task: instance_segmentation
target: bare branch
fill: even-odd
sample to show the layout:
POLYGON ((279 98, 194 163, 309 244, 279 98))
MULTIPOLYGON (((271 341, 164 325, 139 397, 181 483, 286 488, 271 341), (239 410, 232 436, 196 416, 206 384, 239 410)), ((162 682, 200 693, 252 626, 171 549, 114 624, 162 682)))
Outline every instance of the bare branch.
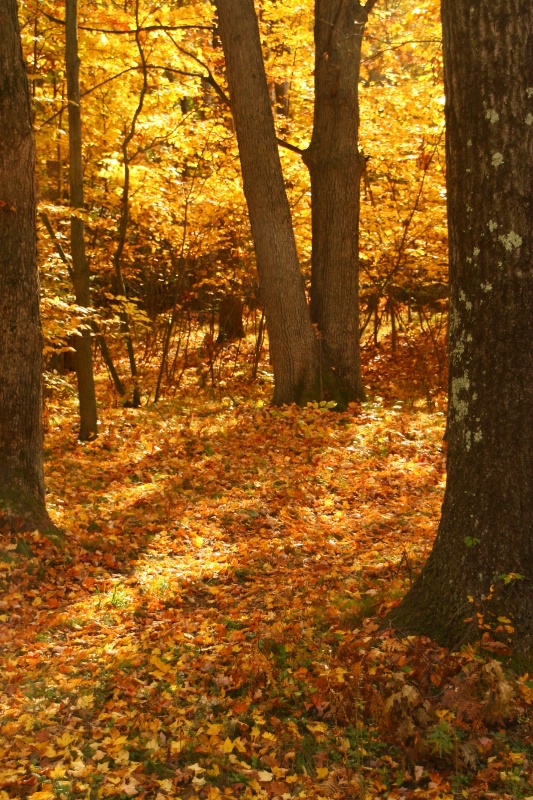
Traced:
POLYGON ((278 145, 284 148, 296 153, 302 157, 305 152, 305 150, 298 147, 283 140, 276 136, 276 140, 278 145))
MULTIPOLYGON (((109 77, 81 93, 81 98, 89 94, 129 72, 142 70, 142 65, 137 65, 129 67, 114 75, 109 77)), ((147 68, 151 70, 157 70, 175 73, 188 77, 191 77, 208 80, 205 76, 200 73, 190 72, 173 68, 166 66, 147 64, 147 68)), ((42 123, 38 129, 40 130, 55 119, 63 111, 67 108, 67 104, 63 104, 60 109, 42 123)))
MULTIPOLYGON (((186 24, 174 26, 167 26, 160 24, 130 29, 116 29, 98 28, 79 24, 78 28, 89 32, 102 33, 114 35, 135 35, 141 32, 167 31, 190 30, 213 30, 213 26, 205 25, 200 25, 186 24)), ((61 25, 65 25, 65 20, 54 16, 42 9, 35 9, 36 13, 41 14, 50 21, 61 25)))

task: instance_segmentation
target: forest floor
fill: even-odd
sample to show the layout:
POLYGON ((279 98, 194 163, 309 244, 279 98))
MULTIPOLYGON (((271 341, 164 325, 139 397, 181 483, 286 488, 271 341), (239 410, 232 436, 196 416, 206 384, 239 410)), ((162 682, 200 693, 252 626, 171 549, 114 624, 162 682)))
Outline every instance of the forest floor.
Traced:
POLYGON ((401 345, 394 359, 386 349, 368 349, 364 369, 376 394, 343 414, 319 408, 269 408, 270 385, 232 387, 231 395, 184 388, 175 399, 133 410, 103 404, 100 437, 89 445, 76 443, 76 409, 59 398, 48 400, 46 462, 49 511, 65 538, 50 540, 35 532, 0 527, 0 800, 104 797, 203 800, 230 798, 389 798, 524 798, 533 796, 533 683, 528 675, 507 674, 488 631, 483 646, 452 654, 426 639, 405 638, 387 627, 386 614, 406 590, 430 549, 438 521, 444 486, 444 396, 434 395, 432 407, 412 387, 413 362, 401 345))

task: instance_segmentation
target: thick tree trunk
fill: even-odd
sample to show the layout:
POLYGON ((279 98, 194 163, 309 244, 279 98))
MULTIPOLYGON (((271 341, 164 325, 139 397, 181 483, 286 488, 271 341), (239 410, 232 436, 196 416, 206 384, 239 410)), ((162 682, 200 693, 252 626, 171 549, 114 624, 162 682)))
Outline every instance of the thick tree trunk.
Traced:
POLYGON ((260 38, 253 0, 217 0, 220 33, 226 60, 227 77, 242 169, 244 191, 247 201, 269 336, 270 350, 275 382, 273 403, 280 404, 317 399, 320 394, 320 369, 317 343, 310 319, 296 249, 289 206, 285 191, 260 43, 260 38))
POLYGON ((448 442, 448 480, 438 536, 426 566, 401 605, 391 615, 393 622, 404 631, 428 635, 454 647, 478 632, 463 621, 482 611, 485 623, 494 621, 494 614, 510 617, 517 631, 516 648, 533 653, 533 10, 531 0, 493 0, 489 3, 465 4, 456 0, 442 0, 447 132, 447 166, 451 292, 448 442))
POLYGON ((39 313, 36 256, 36 207, 34 183, 34 164, 35 156, 28 83, 21 49, 16 0, 0 0, 0 303, 0 514, 21 514, 33 525, 40 526, 49 522, 45 509, 44 492, 41 406, 42 338, 39 313))
MULTIPOLYGON (((71 246, 73 282, 77 304, 85 309, 90 307, 90 275, 85 253, 84 230, 84 222, 79 213, 84 207, 83 169, 82 158, 82 133, 80 99, 77 14, 77 0, 66 0, 66 67, 69 131, 69 164, 70 204, 75 213, 71 214, 71 246)), ((97 436, 97 412, 92 359, 91 334, 90 329, 85 329, 75 340, 76 357, 75 362, 78 386, 80 422, 79 439, 84 442, 97 436)))
POLYGON ((312 199, 312 249, 311 316, 319 331, 324 361, 335 369, 337 381, 346 401, 364 399, 364 390, 361 376, 359 339, 358 252, 360 196, 360 180, 365 167, 364 157, 358 151, 359 106, 358 89, 362 37, 368 14, 376 0, 371 0, 364 7, 356 0, 315 0, 315 99, 313 133, 310 145, 303 158, 310 172, 312 199))

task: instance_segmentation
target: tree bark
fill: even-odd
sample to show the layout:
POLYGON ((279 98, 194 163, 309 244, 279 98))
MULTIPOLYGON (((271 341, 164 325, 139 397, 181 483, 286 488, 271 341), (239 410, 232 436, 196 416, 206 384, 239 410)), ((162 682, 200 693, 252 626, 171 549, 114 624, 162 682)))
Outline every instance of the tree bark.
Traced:
POLYGON ((34 180, 35 151, 27 76, 22 54, 16 0, 0 0, 0 314, 0 514, 19 514, 27 518, 29 524, 40 526, 50 524, 46 513, 43 468, 42 399, 42 336, 40 323, 36 255, 36 206, 34 180))
POLYGON ((364 399, 364 389, 361 376, 359 338, 358 257, 360 194, 360 180, 365 168, 365 161, 358 149, 359 110, 358 91, 362 39, 366 20, 376 0, 370 0, 364 7, 356 0, 316 0, 314 33, 315 43, 315 98, 313 131, 310 146, 302 157, 310 172, 312 203, 312 247, 311 318, 318 328, 324 361, 334 369, 339 387, 346 402, 364 399))
POLYGON ((245 336, 243 321, 243 313, 244 305, 241 298, 232 294, 228 294, 221 299, 219 309, 218 322, 219 330, 216 342, 218 344, 222 344, 239 339, 243 339, 245 336))
POLYGON ((390 615, 394 624, 408 633, 426 634, 451 647, 478 635, 475 612, 482 612, 485 623, 495 623, 495 616, 509 617, 516 630, 515 648, 533 654, 533 142, 533 4, 528 0, 493 0, 489 3, 464 4, 454 0, 442 0, 447 138, 446 144, 451 283, 448 440, 448 479, 437 540, 425 567, 401 605, 390 615))
POLYGON ((312 327, 297 255, 289 206, 285 191, 263 61, 258 27, 253 0, 217 0, 220 34, 225 54, 227 77, 242 169, 244 191, 247 201, 261 289, 265 310, 275 385, 273 403, 278 404, 295 402, 302 403, 320 396, 320 369, 317 341, 312 327))
MULTIPOLYGON (((85 253, 84 230, 84 222, 80 214, 84 207, 83 166, 82 161, 82 132, 79 77, 78 37, 77 14, 77 0, 66 0, 66 69, 69 131, 69 168, 70 204, 73 211, 71 218, 71 240, 72 276, 77 305, 86 309, 90 308, 90 275, 85 253)), ((75 339, 75 363, 78 386, 79 410, 80 417, 79 440, 88 441, 97 435, 97 411, 92 358, 91 333, 87 327, 75 339)))

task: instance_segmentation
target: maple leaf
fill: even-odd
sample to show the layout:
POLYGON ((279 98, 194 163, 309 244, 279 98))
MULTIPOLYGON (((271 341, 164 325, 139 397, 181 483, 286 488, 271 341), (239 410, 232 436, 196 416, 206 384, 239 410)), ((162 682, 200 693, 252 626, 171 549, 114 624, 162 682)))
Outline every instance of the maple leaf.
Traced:
POLYGON ((134 778, 130 776, 120 785, 120 791, 127 795, 127 796, 131 797, 138 793, 138 787, 137 789, 138 781, 134 778))
POLYGON ((81 777, 85 774, 86 766, 84 762, 80 759, 72 762, 71 767, 68 772, 77 778, 81 777))

